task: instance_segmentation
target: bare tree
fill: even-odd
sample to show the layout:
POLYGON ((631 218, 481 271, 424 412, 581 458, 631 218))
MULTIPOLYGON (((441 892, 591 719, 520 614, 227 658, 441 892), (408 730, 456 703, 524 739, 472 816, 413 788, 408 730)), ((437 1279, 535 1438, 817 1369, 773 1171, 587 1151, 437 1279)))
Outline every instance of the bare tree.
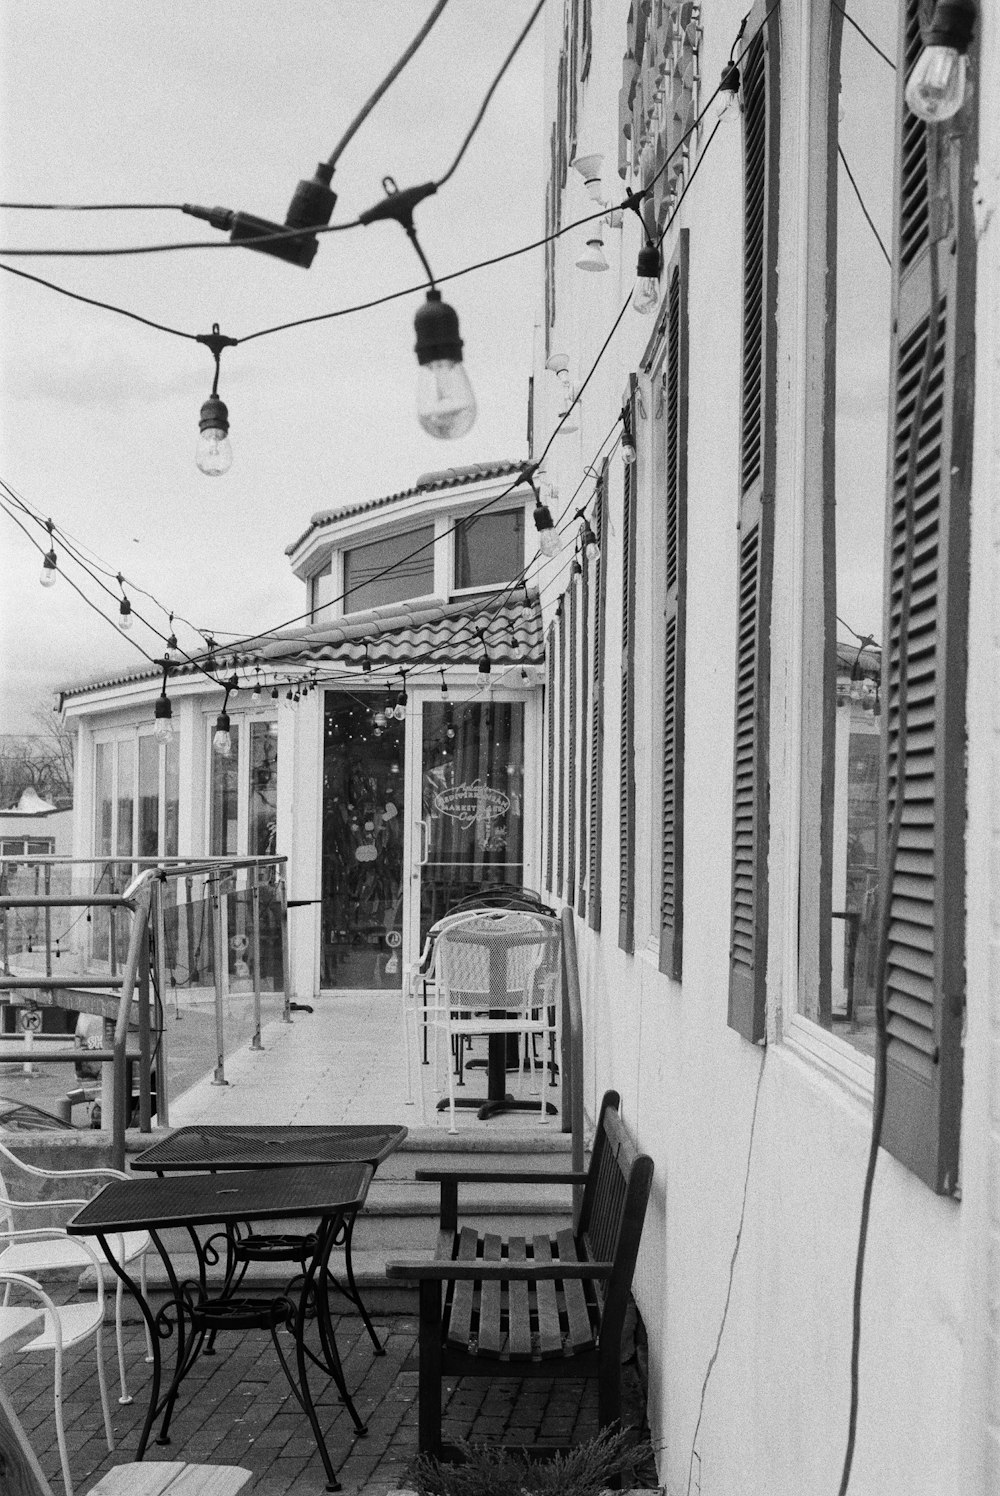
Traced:
POLYGON ((72 799, 75 734, 56 714, 43 705, 39 705, 30 714, 38 730, 31 733, 0 736, 0 807, 10 808, 16 805, 25 789, 31 788, 42 798, 55 802, 72 799))

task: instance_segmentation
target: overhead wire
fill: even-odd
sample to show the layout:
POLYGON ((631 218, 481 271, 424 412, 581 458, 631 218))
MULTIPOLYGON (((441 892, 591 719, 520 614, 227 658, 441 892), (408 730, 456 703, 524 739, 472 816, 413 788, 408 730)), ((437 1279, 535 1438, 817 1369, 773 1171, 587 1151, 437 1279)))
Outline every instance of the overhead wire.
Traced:
POLYGON ((871 230, 888 265, 892 265, 891 257, 866 205, 859 186, 851 170, 842 146, 838 142, 838 154, 855 194, 863 215, 871 230))
POLYGON ((839 0, 830 0, 833 8, 839 11, 848 22, 859 34, 876 54, 891 68, 893 72, 897 71, 897 65, 873 39, 869 34, 853 17, 839 0))

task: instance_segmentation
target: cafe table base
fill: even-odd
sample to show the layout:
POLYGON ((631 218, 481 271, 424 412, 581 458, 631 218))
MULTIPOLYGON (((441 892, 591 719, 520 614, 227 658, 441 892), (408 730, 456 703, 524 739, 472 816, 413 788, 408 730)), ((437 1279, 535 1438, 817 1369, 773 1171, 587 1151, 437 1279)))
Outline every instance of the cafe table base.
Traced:
POLYGON ((67 1227, 72 1234, 97 1236, 110 1264, 135 1298, 152 1333, 154 1355, 151 1397, 136 1456, 142 1460, 156 1419, 163 1414, 157 1443, 169 1444, 169 1430, 181 1385, 209 1341, 224 1331, 268 1330, 289 1385, 309 1422, 327 1477, 327 1491, 340 1489, 319 1421, 309 1379, 310 1368, 332 1379, 360 1437, 367 1432, 347 1389, 329 1308, 327 1261, 337 1237, 363 1204, 373 1171, 370 1165, 357 1163, 322 1167, 287 1168, 112 1182, 81 1209, 67 1227), (318 1227, 307 1236, 311 1249, 300 1273, 279 1293, 239 1293, 246 1268, 226 1249, 222 1279, 211 1279, 208 1270, 223 1261, 214 1235, 202 1241, 197 1226, 222 1225, 228 1244, 234 1231, 253 1221, 297 1217, 318 1218, 318 1227), (112 1240, 117 1232, 146 1228, 164 1265, 170 1290, 169 1301, 155 1315, 136 1283, 121 1266, 112 1240), (160 1232, 167 1228, 184 1227, 195 1251, 197 1278, 180 1280, 160 1232), (163 1396, 161 1343, 176 1336, 175 1371, 163 1396), (294 1355, 287 1354, 280 1341, 283 1330, 290 1334, 294 1355), (315 1326, 316 1349, 309 1344, 310 1327, 315 1326))

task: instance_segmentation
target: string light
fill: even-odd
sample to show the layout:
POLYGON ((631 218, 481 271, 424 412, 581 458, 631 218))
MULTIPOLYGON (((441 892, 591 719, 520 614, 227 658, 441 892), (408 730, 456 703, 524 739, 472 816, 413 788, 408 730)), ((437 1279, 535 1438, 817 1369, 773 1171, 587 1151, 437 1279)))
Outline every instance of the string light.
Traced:
POLYGON ((929 25, 921 27, 923 48, 906 84, 905 101, 913 114, 925 121, 935 123, 952 117, 964 104, 967 69, 967 55, 977 16, 976 0, 937 0, 929 25))
POLYGON ((361 669, 363 673, 370 674, 372 670, 372 663, 369 656, 369 648, 367 638, 364 642, 364 657, 361 663, 361 669))
POLYGON ((477 631, 483 649, 483 653, 478 665, 478 673, 482 675, 489 675, 491 672, 491 661, 485 639, 485 630, 479 628, 477 631))
POLYGON ((124 593, 124 578, 119 572, 116 579, 122 589, 123 595, 119 603, 119 613, 118 626, 123 631, 129 631, 132 627, 134 622, 131 604, 128 598, 124 593))
POLYGON ((579 540, 580 548, 584 558, 599 553, 599 544, 595 533, 586 514, 585 510, 581 509, 577 513, 575 517, 580 519, 581 523, 579 533, 579 540))
POLYGON ((444 669, 442 668, 440 672, 441 678, 441 685, 440 689, 442 695, 448 695, 448 686, 445 677, 444 669))
POLYGON ((636 446, 631 427, 631 420, 628 406, 624 405, 620 417, 623 429, 621 441, 622 458, 625 465, 630 466, 636 462, 636 446))
POLYGON ((230 730, 231 724, 227 709, 229 697, 232 691, 238 688, 238 678, 234 673, 224 684, 225 693, 222 711, 217 718, 213 740, 213 751, 218 757, 227 759, 231 756, 232 748, 232 743, 230 730))
POLYGON ((215 371, 211 394, 201 407, 199 419, 200 434, 196 450, 196 465, 206 476, 221 476, 231 468, 233 454, 229 436, 228 408, 218 395, 221 352, 226 347, 236 346, 237 340, 221 334, 217 322, 210 334, 199 334, 196 339, 210 349, 214 359, 215 371))
POLYGON ((715 111, 718 119, 727 122, 733 122, 739 119, 740 113, 739 95, 741 82, 740 68, 731 59, 722 69, 721 78, 715 101, 715 111))
POLYGON ((46 526, 49 538, 50 546, 49 550, 44 554, 42 568, 39 579, 42 586, 48 588, 53 586, 57 578, 57 570, 58 562, 55 550, 52 544, 53 522, 50 517, 46 522, 46 526))
POLYGON ((166 693, 166 685, 172 662, 168 656, 164 656, 163 663, 163 682, 160 695, 154 706, 154 736, 158 742, 165 745, 170 743, 174 736, 171 704, 166 693))

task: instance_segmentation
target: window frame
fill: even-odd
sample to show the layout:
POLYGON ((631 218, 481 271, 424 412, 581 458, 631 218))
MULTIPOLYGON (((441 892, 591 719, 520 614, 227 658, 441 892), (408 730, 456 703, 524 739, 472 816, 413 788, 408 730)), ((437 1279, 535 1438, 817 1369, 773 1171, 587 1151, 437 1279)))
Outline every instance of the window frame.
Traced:
POLYGON ((447 573, 449 580, 447 595, 452 598, 459 598, 487 594, 508 589, 514 577, 506 577, 465 587, 459 586, 457 581, 458 559, 458 538, 459 526, 466 520, 476 521, 482 518, 499 517, 509 514, 521 514, 521 557, 515 573, 515 577, 524 569, 526 558, 527 515, 525 505, 519 502, 494 511, 490 510, 483 514, 472 512, 455 516, 448 515, 447 573))
MULTIPOLYGON (((118 745, 124 742, 131 743, 133 751, 131 796, 132 800, 131 853, 121 855, 138 862, 142 855, 137 851, 139 835, 139 783, 140 739, 155 739, 154 725, 137 724, 122 728, 102 730, 93 734, 93 749, 90 773, 91 791, 90 843, 93 856, 113 860, 118 857, 119 814, 118 745), (111 745, 111 853, 105 854, 97 851, 98 840, 97 819, 99 808, 97 775, 98 745, 111 745)), ((166 842, 167 818, 166 800, 167 780, 166 765, 167 745, 157 743, 158 754, 157 777, 158 812, 157 817, 157 853, 145 855, 158 858, 171 855, 162 850, 166 842)))
MULTIPOLYGON (((238 737, 236 779, 237 791, 237 816, 236 851, 217 854, 212 852, 213 831, 212 818, 213 771, 217 759, 212 746, 215 728, 215 717, 209 712, 205 712, 203 730, 206 749, 204 837, 207 855, 242 857, 252 855, 248 852, 250 821, 251 730, 256 723, 279 728, 275 738, 280 750, 280 730, 278 714, 272 711, 251 709, 244 711, 230 711, 231 727, 239 729, 238 737)), ((277 773, 280 773, 280 755, 277 761, 277 773)))

